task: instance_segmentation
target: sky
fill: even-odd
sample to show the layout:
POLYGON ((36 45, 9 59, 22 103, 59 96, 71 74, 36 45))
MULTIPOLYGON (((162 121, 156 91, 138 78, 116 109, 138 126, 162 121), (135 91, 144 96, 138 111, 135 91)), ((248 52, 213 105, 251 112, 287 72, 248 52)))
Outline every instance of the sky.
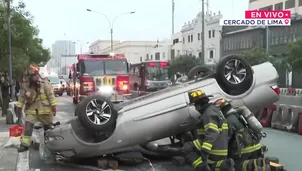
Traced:
MULTIPOLYGON (((157 40, 170 39, 172 32, 172 0, 153 0, 151 1, 143 0, 58 0, 22 0, 26 4, 26 8, 34 17, 34 22, 38 27, 40 31, 39 37, 44 40, 44 46, 50 48, 53 43, 57 40, 70 40, 78 42, 76 49, 78 53, 82 43, 83 51, 88 51, 89 44, 99 39, 106 40, 110 40, 110 25, 104 16, 97 13, 85 11, 88 9, 102 13, 107 16, 110 21, 120 14, 135 11, 135 13, 130 15, 123 15, 116 19, 113 26, 113 39, 122 41, 127 40, 157 40)), ((208 0, 209 11, 216 12, 221 11, 224 19, 230 19, 244 16, 244 12, 248 7, 248 0, 208 0)), ((175 0, 175 32, 179 32, 185 22, 193 20, 202 9, 201 0, 175 0)), ((204 6, 206 11, 207 5, 204 6)))

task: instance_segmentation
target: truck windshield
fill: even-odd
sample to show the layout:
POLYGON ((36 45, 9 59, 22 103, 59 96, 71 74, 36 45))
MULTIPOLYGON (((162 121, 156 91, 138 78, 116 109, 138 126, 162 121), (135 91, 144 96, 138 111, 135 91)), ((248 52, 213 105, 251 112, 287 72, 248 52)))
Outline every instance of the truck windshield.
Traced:
POLYGON ((49 77, 50 83, 53 84, 60 84, 60 81, 58 77, 49 77))
POLYGON ((128 65, 126 61, 120 60, 107 60, 109 61, 105 61, 106 74, 116 75, 121 74, 128 74, 128 68, 127 64, 128 65))
POLYGON ((84 62, 82 66, 82 73, 84 74, 88 74, 94 76, 107 74, 111 75, 128 74, 128 65, 126 61, 122 60, 102 60, 104 61, 98 60, 89 60, 84 62))
POLYGON ((168 73, 168 67, 162 66, 147 66, 147 70, 146 77, 148 80, 158 81, 162 81, 169 80, 168 73))

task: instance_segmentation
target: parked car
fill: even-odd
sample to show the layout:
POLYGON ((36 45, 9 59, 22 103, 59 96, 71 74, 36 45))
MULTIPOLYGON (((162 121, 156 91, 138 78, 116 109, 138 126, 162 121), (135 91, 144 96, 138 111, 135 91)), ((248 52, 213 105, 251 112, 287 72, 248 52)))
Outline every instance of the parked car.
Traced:
MULTIPOLYGON (((111 103, 108 99, 98 93, 93 95, 89 96, 79 103, 75 112, 78 117, 76 117, 65 123, 55 127, 45 133, 45 148, 53 154, 58 154, 67 158, 85 158, 131 151, 136 151, 150 155, 159 156, 172 155, 171 153, 161 152, 148 148, 153 141, 170 137, 183 137, 185 132, 194 128, 197 122, 199 114, 190 100, 189 95, 190 91, 202 90, 207 94, 213 96, 212 101, 222 97, 232 101, 230 102, 235 106, 247 106, 250 110, 255 112, 275 102, 279 99, 279 88, 277 87, 278 73, 272 64, 268 62, 251 67, 243 58, 235 55, 231 55, 223 58, 219 63, 215 72, 208 68, 203 66, 198 66, 198 72, 208 73, 199 77, 195 77, 182 84, 171 86, 165 89, 115 105, 111 103)), ((175 144, 172 140, 168 145, 175 144)), ((191 70, 196 72, 196 68, 191 70)), ((192 77, 189 73, 188 78, 192 77)))

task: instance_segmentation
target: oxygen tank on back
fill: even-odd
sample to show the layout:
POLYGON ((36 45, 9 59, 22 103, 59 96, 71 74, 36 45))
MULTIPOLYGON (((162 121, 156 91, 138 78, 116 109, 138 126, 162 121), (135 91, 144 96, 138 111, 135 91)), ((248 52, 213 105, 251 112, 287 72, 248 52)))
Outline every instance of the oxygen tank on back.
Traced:
POLYGON ((238 113, 244 117, 248 124, 248 125, 250 128, 254 133, 254 134, 259 135, 257 134, 262 134, 263 127, 256 117, 254 115, 246 106, 243 106, 237 109, 238 113))

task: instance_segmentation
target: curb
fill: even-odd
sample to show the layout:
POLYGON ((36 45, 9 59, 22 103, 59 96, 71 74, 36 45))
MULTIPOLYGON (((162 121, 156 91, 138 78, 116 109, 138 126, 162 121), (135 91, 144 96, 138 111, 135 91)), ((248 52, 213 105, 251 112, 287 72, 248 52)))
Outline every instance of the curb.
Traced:
POLYGON ((19 152, 17 158, 16 171, 30 171, 29 164, 29 149, 28 151, 20 153, 19 152))

